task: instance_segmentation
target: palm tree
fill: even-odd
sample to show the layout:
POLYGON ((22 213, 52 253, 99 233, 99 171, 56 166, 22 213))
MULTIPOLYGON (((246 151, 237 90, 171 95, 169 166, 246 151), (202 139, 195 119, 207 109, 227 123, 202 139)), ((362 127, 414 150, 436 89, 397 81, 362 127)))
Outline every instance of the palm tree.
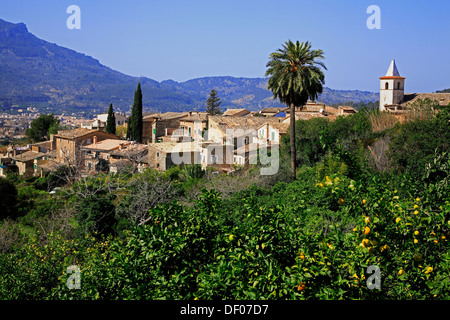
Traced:
POLYGON ((282 45, 282 48, 270 54, 269 60, 266 66, 268 68, 264 76, 270 76, 268 83, 268 89, 272 91, 274 99, 278 99, 284 104, 290 107, 290 144, 291 156, 292 176, 295 181, 296 178, 296 158, 295 135, 295 109, 303 107, 309 99, 315 100, 322 91, 324 82, 324 74, 321 68, 326 69, 325 64, 320 60, 324 59, 323 50, 311 50, 311 42, 293 42, 289 40, 282 45))

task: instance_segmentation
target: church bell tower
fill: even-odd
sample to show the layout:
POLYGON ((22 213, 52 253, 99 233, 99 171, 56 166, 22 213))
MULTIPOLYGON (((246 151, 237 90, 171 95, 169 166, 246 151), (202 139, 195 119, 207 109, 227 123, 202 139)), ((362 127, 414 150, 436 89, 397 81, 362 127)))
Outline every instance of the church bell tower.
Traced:
POLYGON ((386 106, 394 105, 398 105, 403 100, 404 94, 404 86, 405 78, 401 77, 396 66, 394 58, 393 59, 385 76, 379 78, 380 80, 380 96, 379 107, 380 111, 384 111, 386 108, 386 106))

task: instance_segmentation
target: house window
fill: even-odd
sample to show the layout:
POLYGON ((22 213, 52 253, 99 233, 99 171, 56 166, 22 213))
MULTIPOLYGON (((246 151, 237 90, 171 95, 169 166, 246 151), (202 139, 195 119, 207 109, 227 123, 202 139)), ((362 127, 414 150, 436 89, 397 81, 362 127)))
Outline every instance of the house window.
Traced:
POLYGON ((191 127, 188 127, 188 135, 191 136, 191 127))
POLYGON ((275 139, 275 132, 272 132, 272 135, 271 140, 274 141, 275 139))

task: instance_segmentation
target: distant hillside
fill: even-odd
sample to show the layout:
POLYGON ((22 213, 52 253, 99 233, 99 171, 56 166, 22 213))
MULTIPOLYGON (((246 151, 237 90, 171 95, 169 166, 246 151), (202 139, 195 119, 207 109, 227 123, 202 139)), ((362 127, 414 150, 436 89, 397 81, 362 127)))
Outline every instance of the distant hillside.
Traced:
MULTIPOLYGON (((148 110, 159 111, 184 111, 192 109, 202 110, 211 88, 217 88, 223 107, 241 107, 256 111, 261 108, 281 105, 278 101, 272 100, 272 93, 266 89, 268 79, 256 78, 211 77, 195 79, 180 83, 170 80, 160 82, 147 78, 137 78, 126 75, 102 65, 98 60, 72 50, 42 40, 29 33, 24 23, 13 24, 0 19, 0 109, 6 109, 12 105, 33 106, 46 106, 58 111, 91 113, 105 110, 110 103, 124 111, 128 111, 133 101, 134 94, 138 81, 141 81, 144 107, 148 110)), ((378 100, 378 93, 350 90, 336 90, 325 88, 318 100, 329 104, 347 102, 369 102, 378 100)))

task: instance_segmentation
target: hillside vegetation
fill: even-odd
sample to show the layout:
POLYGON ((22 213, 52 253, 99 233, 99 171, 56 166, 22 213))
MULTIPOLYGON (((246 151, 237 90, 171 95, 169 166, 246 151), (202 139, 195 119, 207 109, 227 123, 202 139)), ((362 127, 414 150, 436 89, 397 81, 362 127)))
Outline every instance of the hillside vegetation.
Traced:
POLYGON ((0 299, 335 299, 450 299, 450 256, 448 240, 450 236, 450 161, 449 110, 444 108, 436 117, 388 125, 382 130, 372 129, 382 116, 376 111, 362 112, 332 121, 317 119, 296 122, 299 168, 296 181, 289 181, 289 162, 282 147, 280 170, 275 176, 259 176, 259 167, 241 168, 233 175, 219 175, 201 171, 198 167, 174 167, 164 173, 148 170, 140 174, 100 174, 69 184, 63 179, 70 171, 56 173, 46 178, 22 180, 16 176, 0 180, 0 186, 8 198, 2 205, 9 207, 7 218, 3 210, 0 231, 0 299), (68 290, 67 282, 72 274, 66 270, 73 264, 81 269, 80 290, 68 290), (372 268, 380 270, 379 286, 374 280, 372 268), (47 192, 56 186, 64 187, 52 195, 47 192), (385 157, 386 161, 375 161, 385 157))

